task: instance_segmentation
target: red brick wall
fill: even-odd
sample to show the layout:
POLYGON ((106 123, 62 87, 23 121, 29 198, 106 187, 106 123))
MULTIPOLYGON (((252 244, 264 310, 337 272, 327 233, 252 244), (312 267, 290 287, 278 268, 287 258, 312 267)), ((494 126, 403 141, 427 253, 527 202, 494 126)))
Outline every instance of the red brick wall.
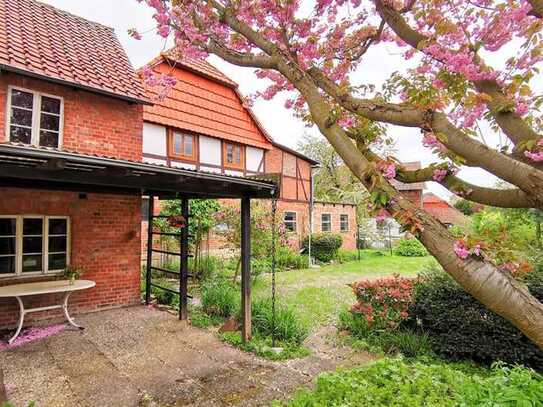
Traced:
POLYGON ((278 173, 282 175, 281 182, 281 190, 280 197, 286 200, 309 202, 311 195, 311 167, 309 163, 303 159, 279 148, 274 146, 270 151, 266 152, 265 159, 265 167, 266 173, 278 173))
POLYGON ((331 233, 341 234, 343 240, 342 248, 348 250, 352 250, 356 249, 357 222, 356 213, 356 206, 344 204, 335 204, 315 202, 314 207, 314 225, 313 229, 314 233, 318 233, 322 231, 321 215, 324 213, 331 213, 331 233), (345 232, 340 232, 340 214, 349 214, 349 231, 345 232))
POLYGON ((64 101, 63 142, 61 148, 68 150, 91 154, 105 155, 113 157, 141 161, 142 145, 143 109, 141 105, 133 104, 105 96, 96 95, 92 93, 46 82, 10 73, 2 73, 0 77, 0 128, 4 135, 0 137, 0 141, 8 140, 8 136, 5 132, 7 97, 8 85, 46 93, 62 97, 64 101))
MULTIPOLYGON (((78 193, 10 188, 0 188, 0 215, 22 215, 26 214, 70 216, 71 228, 71 263, 82 268, 84 272, 81 278, 96 281, 96 288, 73 294, 70 300, 70 308, 74 313, 97 310, 103 308, 130 305, 139 303, 141 230, 140 197, 88 193, 85 199, 81 199, 78 193)), ((18 315, 18 308, 14 299, 0 300, 0 326, 14 323, 18 315)), ((0 278, 0 285, 54 279, 55 277, 48 276, 35 278, 0 278)), ((50 297, 40 296, 25 300, 35 306, 52 304, 50 297)), ((50 312, 27 315, 27 321, 58 315, 50 312)))

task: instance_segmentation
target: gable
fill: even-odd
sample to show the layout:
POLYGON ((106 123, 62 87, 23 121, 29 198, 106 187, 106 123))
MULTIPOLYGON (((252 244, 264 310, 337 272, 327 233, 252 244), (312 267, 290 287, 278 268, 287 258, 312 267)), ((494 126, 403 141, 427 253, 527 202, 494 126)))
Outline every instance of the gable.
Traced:
POLYGON ((155 104, 151 106, 144 107, 144 121, 164 125, 201 134, 265 149, 271 149, 271 144, 250 113, 243 105, 242 101, 235 88, 203 75, 198 74, 180 65, 172 66, 164 61, 152 68, 157 72, 175 77, 177 81, 175 85, 163 100, 156 99, 157 89, 147 86, 147 91, 155 104))

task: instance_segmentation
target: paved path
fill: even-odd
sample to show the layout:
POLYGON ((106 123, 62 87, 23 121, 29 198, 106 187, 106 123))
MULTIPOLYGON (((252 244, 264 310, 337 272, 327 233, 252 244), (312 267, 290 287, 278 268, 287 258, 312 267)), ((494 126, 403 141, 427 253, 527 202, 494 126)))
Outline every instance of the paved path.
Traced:
POLYGON ((300 386, 310 385, 314 377, 320 372, 367 362, 369 355, 353 352, 348 348, 335 348, 322 339, 328 334, 328 328, 308 338, 307 345, 315 351, 306 358, 284 362, 269 362, 221 343, 212 332, 187 326, 166 312, 135 307, 79 316, 78 321, 88 328, 84 331, 66 330, 52 337, 17 348, 0 352, 0 363, 5 373, 5 383, 11 390, 10 398, 15 406, 25 406, 28 401, 35 401, 37 407, 72 406, 259 406, 268 404, 270 400, 287 398, 300 386))

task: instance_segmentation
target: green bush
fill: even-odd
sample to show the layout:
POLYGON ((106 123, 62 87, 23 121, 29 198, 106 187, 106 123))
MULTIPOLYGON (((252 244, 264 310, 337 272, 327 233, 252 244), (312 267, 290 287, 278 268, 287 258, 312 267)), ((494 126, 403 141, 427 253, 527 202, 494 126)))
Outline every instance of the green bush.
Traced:
POLYGON ((402 238, 404 239, 399 240, 397 247, 394 249, 394 253, 399 256, 410 257, 423 257, 428 255, 426 248, 415 238, 408 239, 402 238))
MULTIPOLYGON (((409 310, 410 326, 420 328, 430 336, 430 342, 434 351, 441 356, 454 360, 470 359, 487 365, 499 360, 513 364, 523 364, 543 371, 543 352, 509 322, 489 310, 465 291, 447 275, 441 271, 436 270, 424 274, 421 280, 415 287, 413 295, 414 302, 409 310)), ((534 273, 526 278, 526 283, 534 295, 541 301, 543 300, 543 273, 534 273)))
POLYGON ((395 354, 399 353, 407 357, 414 357, 427 355, 431 355, 431 350, 428 336, 425 334, 411 331, 406 329, 386 330, 375 330, 367 323, 365 319, 346 310, 342 310, 339 316, 339 329, 348 331, 355 340, 351 346, 370 352, 382 352, 386 354, 395 354))
POLYGON ((222 266, 223 260, 215 256, 209 255, 202 255, 197 263, 194 258, 189 258, 189 270, 194 274, 201 280, 208 280, 216 276, 217 272, 222 266))
POLYGON ((217 280, 204 283, 201 288, 201 301, 203 311, 210 316, 222 317, 227 318, 237 314, 240 308, 240 301, 239 290, 231 283, 225 280, 217 280))
MULTIPOLYGON (((326 263, 337 257, 339 249, 341 248, 343 241, 341 235, 329 233, 320 233, 311 235, 311 255, 320 262, 326 263)), ((303 248, 307 254, 309 250, 309 235, 303 240, 303 248)))
POLYGON ((279 270, 292 269, 302 269, 308 267, 308 260, 307 256, 302 255, 296 251, 287 246, 278 246, 276 252, 276 264, 279 270))
POLYGON ((307 336, 308 330, 300 321, 294 311, 290 308, 283 305, 277 304, 276 307, 275 330, 272 325, 272 303, 270 299, 263 299, 252 302, 252 324, 254 333, 266 337, 271 336, 274 331, 276 339, 280 341, 289 342, 300 345, 307 336))
POLYGON ((309 350, 295 343, 282 341, 276 341, 276 346, 284 350, 280 353, 276 353, 271 350, 272 342, 271 337, 263 337, 257 333, 253 337, 249 342, 243 342, 240 332, 226 332, 219 335, 221 340, 247 352, 251 352, 261 357, 271 360, 284 360, 304 357, 310 354, 309 350))
MULTIPOLYGON (((352 370, 321 374, 317 379, 314 390, 302 390, 290 401, 284 404, 291 407, 344 406, 478 406, 540 406, 543 399, 543 377, 531 370, 519 367, 511 368, 496 366, 489 372, 478 372, 467 366, 433 362, 415 362, 409 363, 400 359, 382 359, 352 370)), ((276 401, 275 406, 282 405, 276 401)))

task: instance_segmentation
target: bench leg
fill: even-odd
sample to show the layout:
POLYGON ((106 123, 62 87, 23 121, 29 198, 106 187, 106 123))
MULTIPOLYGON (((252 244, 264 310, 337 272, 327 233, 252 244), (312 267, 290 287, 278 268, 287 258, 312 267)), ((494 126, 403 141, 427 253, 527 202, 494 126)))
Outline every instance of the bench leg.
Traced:
POLYGON ((23 326, 24 318, 25 314, 24 305, 22 299, 19 297, 15 297, 18 302, 20 310, 18 325, 17 329, 15 333, 8 342, 11 345, 16 339, 19 335, 23 326))
POLYGON ((69 314, 68 309, 68 300, 72 292, 66 292, 63 297, 63 303, 62 307, 66 320, 73 326, 79 329, 84 329, 84 328, 76 324, 69 314))

